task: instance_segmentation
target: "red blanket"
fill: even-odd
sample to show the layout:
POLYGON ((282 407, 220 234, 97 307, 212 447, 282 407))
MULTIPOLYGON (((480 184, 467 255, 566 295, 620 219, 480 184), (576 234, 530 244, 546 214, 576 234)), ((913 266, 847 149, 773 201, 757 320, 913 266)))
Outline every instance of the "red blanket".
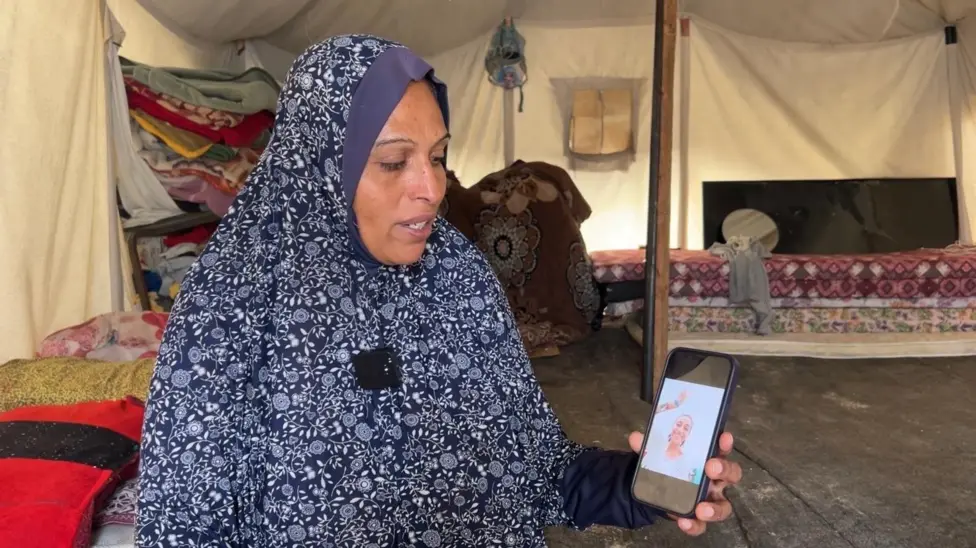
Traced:
POLYGON ((40 548, 71 548, 89 545, 92 518, 120 481, 134 476, 137 470, 139 446, 144 409, 143 403, 133 397, 122 400, 97 402, 60 406, 23 407, 0 414, 0 548, 20 548, 28 546, 40 548))

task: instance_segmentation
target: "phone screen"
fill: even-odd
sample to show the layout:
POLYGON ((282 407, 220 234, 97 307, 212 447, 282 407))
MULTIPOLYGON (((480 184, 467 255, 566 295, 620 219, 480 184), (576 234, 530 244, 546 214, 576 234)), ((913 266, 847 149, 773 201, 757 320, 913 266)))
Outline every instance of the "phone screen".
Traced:
POLYGON ((639 501, 682 516, 690 514, 697 504, 704 477, 704 467, 717 440, 720 419, 734 367, 733 362, 728 357, 706 354, 690 350, 678 349, 671 354, 664 372, 664 378, 646 434, 640 462, 634 479, 633 494, 639 501))

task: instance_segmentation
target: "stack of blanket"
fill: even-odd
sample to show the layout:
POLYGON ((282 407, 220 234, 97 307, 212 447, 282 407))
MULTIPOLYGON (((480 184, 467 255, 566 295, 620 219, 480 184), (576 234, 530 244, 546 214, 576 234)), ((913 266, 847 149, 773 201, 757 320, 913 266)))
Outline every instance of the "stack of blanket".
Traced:
POLYGON ((223 216, 252 170, 269 139, 280 86, 269 73, 260 69, 251 69, 239 74, 222 71, 159 68, 136 63, 123 58, 121 62, 131 122, 130 126, 139 155, 148 165, 171 197, 180 204, 197 204, 223 216))

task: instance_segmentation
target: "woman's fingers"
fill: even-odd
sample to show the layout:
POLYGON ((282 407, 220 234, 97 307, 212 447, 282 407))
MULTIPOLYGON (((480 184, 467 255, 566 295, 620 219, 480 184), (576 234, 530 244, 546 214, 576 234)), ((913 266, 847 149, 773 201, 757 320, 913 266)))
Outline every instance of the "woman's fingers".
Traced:
POLYGON ((729 518, 732 514, 733 509, 731 503, 725 499, 720 501, 702 502, 697 506, 695 514, 698 519, 705 522, 714 522, 723 521, 729 518))
POLYGON ((640 453, 643 443, 644 439, 644 435, 639 432, 634 431, 630 433, 628 437, 628 442, 631 449, 636 453, 640 453))
POLYGON ((704 533, 706 529, 706 523, 700 520, 684 518, 680 518, 676 521, 678 526, 682 531, 691 536, 698 536, 704 533))
POLYGON ((713 481, 723 481, 734 486, 741 481, 742 475, 742 470, 739 464, 724 458, 713 458, 706 463, 705 472, 709 479, 713 481))
POLYGON ((719 442, 719 457, 727 457, 732 453, 734 445, 734 439, 732 434, 728 432, 725 432, 720 435, 719 442))

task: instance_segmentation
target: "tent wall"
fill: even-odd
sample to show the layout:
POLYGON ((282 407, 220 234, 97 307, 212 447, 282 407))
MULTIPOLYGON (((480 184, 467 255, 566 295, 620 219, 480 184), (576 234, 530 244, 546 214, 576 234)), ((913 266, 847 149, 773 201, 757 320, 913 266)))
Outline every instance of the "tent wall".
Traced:
MULTIPOLYGON (((679 40, 672 173, 671 246, 692 249, 702 248, 702 186, 707 181, 739 180, 955 177, 948 51, 942 30, 880 43, 817 45, 746 37, 698 19, 692 21, 690 36, 679 40)), ((519 28, 527 41, 530 80, 525 89, 525 110, 515 116, 513 138, 516 158, 547 161, 568 169, 595 212, 582 227, 589 250, 631 248, 644 244, 647 198, 652 30, 651 26, 620 26, 585 29, 521 24, 519 28), (570 159, 565 150, 569 107, 566 86, 602 78, 639 81, 641 85, 635 156, 625 167, 612 169, 570 159)), ((451 161, 467 184, 504 165, 502 136, 506 133, 500 108, 502 93, 488 83, 480 71, 481 50, 476 43, 435 57, 435 66, 451 86, 455 126, 465 133, 453 144, 451 161)), ((962 238, 968 238, 966 228, 976 208, 961 200, 962 238)), ((957 183, 962 197, 976 180, 963 174, 957 183)))
POLYGON ((967 213, 960 216, 960 240, 973 244, 973 231, 976 224, 976 20, 969 19, 961 22, 957 27, 958 43, 950 48, 950 69, 952 97, 953 127, 955 139, 955 165, 959 195, 960 211, 967 213))
MULTIPOLYGON (((485 175, 505 167, 505 138, 513 139, 514 158, 530 161, 545 161, 567 169, 593 209, 592 217, 583 225, 583 233, 590 250, 632 248, 643 244, 645 237, 649 147, 650 84, 652 75, 653 32, 649 26, 621 26, 587 29, 545 26, 520 25, 519 30, 527 40, 529 81, 524 90, 524 111, 515 114, 513 127, 505 127, 503 108, 504 92, 487 81, 482 62, 491 36, 486 35, 463 46, 429 58, 437 73, 449 85, 452 116, 452 144, 449 150, 449 163, 465 185, 475 184, 485 175), (633 154, 622 162, 614 160, 602 165, 593 162, 575 161, 565 154, 573 88, 608 81, 614 85, 632 86, 637 92, 636 140, 633 154)), ((678 207, 679 173, 675 167, 675 212, 678 207)), ((677 234, 681 215, 672 216, 672 233, 677 234)), ((509 100, 519 102, 519 94, 516 90, 509 100)), ((678 165, 678 152, 676 148, 673 161, 678 165)), ((677 246, 677 235, 671 242, 677 246)))
POLYGON ((553 163, 568 170, 593 210, 592 216, 582 226, 583 235, 590 250, 633 248, 643 244, 646 237, 646 210, 649 169, 649 119, 650 115, 653 43, 653 29, 649 26, 622 26, 595 28, 568 28, 522 25, 520 30, 527 40, 529 82, 525 89, 524 112, 516 114, 514 124, 515 158, 553 163), (632 156, 597 162, 572 158, 566 154, 568 129, 573 88, 599 84, 602 80, 612 86, 631 86, 637 93, 636 139, 632 156))
MULTIPOLYGON (((742 36, 701 21, 694 21, 690 42, 689 150, 687 248, 701 249, 702 186, 705 181, 795 180, 955 177, 947 48, 942 30, 897 40, 869 44, 819 45, 781 42, 742 36)), ((974 183, 962 178, 958 185, 964 189, 974 183)), ((976 209, 966 209, 962 218, 976 213, 976 209)))
POLYGON ((114 208, 114 191, 110 185, 105 54, 113 30, 103 1, 49 0, 41 10, 32 0, 6 0, 0 3, 0 143, 0 309, 0 361, 32 355, 41 338, 56 330, 112 310, 119 276, 113 274, 113 246, 117 245, 117 220, 114 208), (57 36, 52 35, 52 14, 57 14, 57 36))
POLYGON ((177 34, 165 26, 135 0, 107 0, 109 8, 126 32, 120 53, 123 56, 142 63, 157 66, 189 68, 206 68, 236 70, 243 69, 243 62, 236 43, 215 43, 198 40, 184 34, 177 34))

